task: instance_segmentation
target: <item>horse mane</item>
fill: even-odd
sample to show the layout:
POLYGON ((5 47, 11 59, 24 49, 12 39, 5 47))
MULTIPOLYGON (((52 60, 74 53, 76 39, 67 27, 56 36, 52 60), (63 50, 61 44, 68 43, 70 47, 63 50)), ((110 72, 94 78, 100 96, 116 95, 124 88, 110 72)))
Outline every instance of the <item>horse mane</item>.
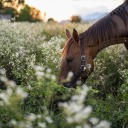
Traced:
POLYGON ((107 40, 113 37, 118 37, 120 33, 118 29, 118 28, 115 17, 113 16, 118 16, 123 21, 125 26, 128 27, 126 23, 126 22, 128 18, 128 14, 125 12, 128 12, 128 10, 126 6, 128 6, 128 0, 126 0, 124 3, 115 9, 106 16, 100 20, 98 21, 87 30, 79 35, 80 39, 80 40, 84 40, 85 43, 86 41, 86 45, 91 46, 96 44, 94 43, 98 43, 98 44, 107 40))

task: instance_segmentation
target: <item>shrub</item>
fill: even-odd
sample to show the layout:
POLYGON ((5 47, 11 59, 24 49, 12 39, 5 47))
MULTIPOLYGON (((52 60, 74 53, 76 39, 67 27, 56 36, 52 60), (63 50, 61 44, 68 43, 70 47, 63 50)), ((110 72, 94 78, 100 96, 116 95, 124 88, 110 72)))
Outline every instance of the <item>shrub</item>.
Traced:
POLYGON ((27 5, 25 5, 23 9, 21 9, 19 14, 17 18, 17 21, 24 21, 33 22, 38 21, 42 21, 41 12, 35 8, 33 7, 31 7, 27 5))
POLYGON ((81 17, 79 16, 74 16, 76 15, 72 16, 71 17, 71 22, 80 23, 81 21, 81 17))

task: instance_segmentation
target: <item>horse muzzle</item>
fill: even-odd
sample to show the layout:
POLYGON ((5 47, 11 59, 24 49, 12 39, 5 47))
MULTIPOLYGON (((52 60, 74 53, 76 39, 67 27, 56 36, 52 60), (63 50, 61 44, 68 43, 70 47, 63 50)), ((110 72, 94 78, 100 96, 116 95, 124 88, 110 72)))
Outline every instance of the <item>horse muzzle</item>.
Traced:
POLYGON ((71 82, 65 82, 61 84, 68 88, 76 88, 76 86, 82 86, 85 82, 87 80, 88 76, 83 76, 76 79, 77 78, 75 78, 70 81, 71 82))

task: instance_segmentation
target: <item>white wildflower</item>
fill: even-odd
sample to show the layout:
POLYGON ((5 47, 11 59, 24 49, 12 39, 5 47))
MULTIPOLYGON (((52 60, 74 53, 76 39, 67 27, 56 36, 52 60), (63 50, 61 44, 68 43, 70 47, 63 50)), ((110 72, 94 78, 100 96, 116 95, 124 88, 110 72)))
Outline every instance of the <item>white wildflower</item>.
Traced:
POLYGON ((38 125, 40 128, 46 128, 46 123, 43 123, 39 122, 38 125))
POLYGON ((9 97, 12 95, 13 91, 11 88, 7 88, 6 93, 9 97))
POLYGON ((71 101, 78 101, 79 99, 79 95, 75 95, 74 96, 73 95, 71 99, 73 100, 71 101))
POLYGON ((61 103, 57 104, 60 106, 58 107, 68 108, 69 104, 68 106, 68 103, 64 102, 65 103, 61 103))
POLYGON ((22 98, 26 98, 27 97, 27 93, 24 91, 23 90, 21 87, 17 87, 16 90, 16 94, 22 97, 22 98))
POLYGON ((35 121, 36 119, 36 115, 32 113, 26 117, 28 118, 27 119, 31 121, 35 121))
POLYGON ((7 93, 0 93, 0 97, 4 102, 4 103, 8 105, 9 103, 9 99, 8 95, 5 94, 7 93))
POLYGON ((5 69, 0 69, 0 73, 3 75, 5 75, 6 72, 5 69))
POLYGON ((17 51, 15 54, 15 57, 19 57, 19 53, 17 51))
POLYGON ((49 117, 45 117, 45 118, 48 123, 52 123, 54 121, 49 117))
POLYGON ((30 91, 32 89, 31 85, 28 85, 27 87, 30 91))
POLYGON ((35 71, 43 71, 45 69, 41 66, 34 66, 35 71))
POLYGON ((48 73, 51 73, 52 70, 49 68, 45 71, 48 73))
POLYGON ((54 82, 56 80, 56 76, 55 75, 51 75, 51 78, 54 82))
POLYGON ((3 75, 2 77, 1 75, 0 80, 5 83, 6 82, 9 80, 5 77, 3 75))
POLYGON ((82 128, 82 126, 77 126, 74 128, 82 128))
POLYGON ((78 122, 78 123, 84 120, 85 119, 87 119, 89 117, 92 110, 93 109, 89 106, 87 107, 86 107, 81 111, 79 111, 79 112, 75 114, 73 118, 74 118, 74 122, 78 122))
POLYGON ((9 85, 12 87, 16 87, 16 83, 13 81, 9 81, 9 85))
POLYGON ((70 123, 74 123, 74 119, 72 117, 68 116, 69 117, 66 117, 67 122, 70 123))
POLYGON ((80 113, 76 116, 79 117, 80 117, 84 119, 87 119, 90 115, 92 111, 92 107, 90 106, 85 107, 81 112, 78 112, 80 113))
POLYGON ((73 76, 73 72, 68 72, 68 74, 66 80, 67 82, 70 81, 73 76))
POLYGON ((2 101, 0 101, 0 106, 4 106, 4 102, 2 101))
POLYGON ((76 103, 72 102, 69 104, 68 105, 66 109, 67 113, 72 113, 70 114, 74 113, 75 113, 75 114, 79 112, 83 109, 83 105, 79 105, 76 103))
POLYGON ((39 119, 43 117, 41 116, 43 115, 37 114, 37 118, 39 118, 39 119))
POLYGON ((73 77, 73 72, 69 72, 68 75, 69 78, 73 77))
POLYGON ((99 121, 99 119, 92 117, 94 118, 90 118, 90 122, 94 125, 96 125, 99 121))
POLYGON ((17 121, 13 119, 10 121, 10 124, 15 126, 16 124, 17 126, 17 121))
POLYGON ((95 128, 110 128, 110 126, 111 126, 109 122, 105 121, 101 121, 99 124, 94 127, 95 128))
POLYGON ((87 123, 86 126, 85 124, 83 128, 91 128, 91 125, 90 127, 87 123))
POLYGON ((47 78, 50 78, 50 74, 46 73, 48 74, 45 74, 46 79, 47 78))
POLYGON ((45 75, 44 72, 43 72, 38 71, 34 74, 39 77, 39 76, 42 77, 45 75))

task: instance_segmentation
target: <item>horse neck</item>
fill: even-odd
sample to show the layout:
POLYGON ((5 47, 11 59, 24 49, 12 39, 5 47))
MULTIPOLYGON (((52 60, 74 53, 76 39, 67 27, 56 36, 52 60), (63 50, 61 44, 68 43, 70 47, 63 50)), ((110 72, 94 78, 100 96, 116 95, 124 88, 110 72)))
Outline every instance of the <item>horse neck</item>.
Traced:
MULTIPOLYGON (((113 31, 112 36, 108 37, 107 38, 102 40, 102 39, 97 42, 94 41, 96 40, 93 40, 93 44, 96 44, 93 46, 97 45, 98 51, 98 52, 107 47, 112 46, 110 45, 120 44, 124 43, 124 44, 128 43, 128 23, 125 27, 125 25, 120 19, 119 20, 117 16, 116 18, 115 16, 116 20, 118 20, 116 24, 117 24, 117 29, 116 27, 114 31, 114 28, 113 31)), ((127 21, 126 22, 127 24, 127 21)))
POLYGON ((85 39, 86 45, 93 47, 94 46, 98 46, 98 51, 99 51, 109 46, 116 44, 124 43, 128 43, 127 39, 128 35, 128 20, 127 16, 128 12, 128 4, 124 3, 112 12, 105 17, 100 20, 97 22, 95 24, 82 34, 80 35, 85 35, 85 39))
POLYGON ((112 45, 124 43, 128 43, 128 24, 126 27, 124 24, 120 19, 117 18, 119 17, 116 17, 118 21, 117 21, 116 25, 117 23, 117 28, 113 29, 112 27, 113 31, 112 36, 109 36, 111 37, 104 39, 106 40, 100 40, 98 43, 97 41, 98 46, 99 50, 98 48, 99 51, 103 49, 112 45))
POLYGON ((94 51, 93 57, 91 58, 95 58, 95 57, 98 53, 98 52, 107 47, 112 45, 119 44, 123 43, 128 44, 128 20, 127 16, 128 12, 128 5, 126 2, 126 4, 119 6, 120 7, 116 9, 105 17, 100 20, 93 25, 87 30, 84 32, 80 34, 80 38, 82 42, 83 40, 85 47, 86 45, 87 49, 91 49, 88 51, 94 51))
MULTIPOLYGON (((102 41, 98 42, 99 46, 98 45, 99 50, 98 48, 99 51, 107 47, 112 45, 124 43, 128 43, 128 19, 126 15, 125 18, 122 18, 118 15, 114 15, 110 16, 110 18, 111 19, 115 22, 116 26, 112 26, 114 27, 108 29, 111 29, 108 34, 110 34, 113 36, 109 36, 111 37, 104 39, 106 40, 100 40, 102 41)), ((127 11, 128 5, 127 3, 125 7, 125 11, 124 13, 125 15, 128 14, 128 9, 127 11)))
POLYGON ((123 36, 125 37, 118 37, 110 39, 100 44, 98 44, 98 52, 107 47, 113 45, 117 44, 128 43, 128 36, 123 36))
POLYGON ((103 43, 99 45, 98 44, 93 46, 89 46, 85 45, 85 50, 87 54, 86 56, 89 56, 90 59, 90 56, 92 60, 94 60, 98 53, 103 49, 109 46, 117 44, 126 43, 128 44, 128 36, 126 37, 114 38, 104 42, 105 43, 103 43))
POLYGON ((88 49, 90 49, 88 50, 92 53, 90 53, 92 57, 92 59, 96 59, 95 58, 99 52, 107 47, 112 46, 110 45, 120 44, 124 43, 125 45, 127 43, 128 45, 128 33, 126 33, 126 35, 125 33, 123 37, 121 33, 121 35, 117 37, 116 35, 114 38, 114 36, 110 38, 105 40, 106 41, 96 42, 95 41, 96 40, 92 40, 94 41, 90 46, 89 43, 87 46, 85 41, 84 45, 85 43, 85 48, 88 49))

